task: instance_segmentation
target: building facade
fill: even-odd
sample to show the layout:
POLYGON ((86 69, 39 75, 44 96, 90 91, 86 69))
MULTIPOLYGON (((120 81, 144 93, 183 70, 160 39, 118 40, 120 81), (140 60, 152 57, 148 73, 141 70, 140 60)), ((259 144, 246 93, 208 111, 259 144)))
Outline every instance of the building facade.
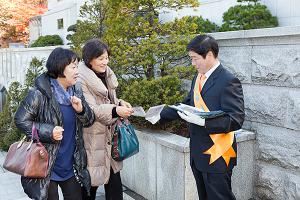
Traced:
MULTIPOLYGON (((68 34, 67 30, 69 26, 75 24, 79 16, 80 6, 90 0, 48 0, 48 11, 41 16, 41 24, 36 23, 30 26, 30 37, 31 43, 41 35, 51 35, 58 34, 63 40, 66 45, 68 42, 66 38, 68 34)), ((237 4, 237 0, 199 0, 200 4, 199 8, 184 8, 178 11, 165 9, 160 11, 160 18, 162 22, 170 21, 188 15, 201 16, 221 26, 223 13, 227 11, 231 7, 237 4)), ((266 5, 273 15, 277 16, 279 22, 279 26, 295 26, 300 25, 300 12, 296 12, 300 9, 300 0, 261 0, 260 2, 266 5)))
POLYGON ((41 14, 40 24, 37 24, 36 21, 30 20, 30 43, 36 40, 39 36, 50 35, 54 35, 56 34, 60 36, 66 45, 69 41, 65 38, 69 34, 67 30, 69 26, 74 25, 79 17, 80 6, 82 6, 86 0, 48 0, 48 11, 42 15, 41 14), (34 25, 31 21, 35 22, 34 25))
MULTIPOLYGON (((166 10, 167 12, 161 14, 161 20, 168 21, 188 15, 201 16, 219 25, 223 24, 222 23, 222 19, 223 13, 227 11, 231 7, 237 5, 237 0, 199 0, 200 4, 199 8, 185 8, 179 11, 166 10)), ((299 13, 300 5, 300 0, 260 0, 260 3, 265 4, 272 14, 272 15, 277 16, 279 22, 279 26, 283 27, 284 26, 296 26, 300 25, 300 11, 299 13)))

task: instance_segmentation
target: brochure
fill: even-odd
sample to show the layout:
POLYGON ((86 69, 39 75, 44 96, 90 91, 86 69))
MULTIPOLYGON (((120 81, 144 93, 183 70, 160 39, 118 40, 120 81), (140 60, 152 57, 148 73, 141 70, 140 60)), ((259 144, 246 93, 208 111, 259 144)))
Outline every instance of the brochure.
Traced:
POLYGON ((204 110, 191 106, 184 104, 181 104, 177 105, 172 105, 168 106, 176 110, 184 113, 185 112, 190 112, 199 116, 203 118, 213 118, 224 115, 225 113, 225 112, 220 110, 214 111, 205 112, 204 110))
POLYGON ((145 119, 153 124, 154 124, 160 120, 160 114, 163 109, 165 105, 163 104, 161 105, 150 107, 148 111, 146 113, 143 108, 144 107, 139 106, 137 107, 133 107, 134 113, 131 115, 141 117, 145 117, 145 119))

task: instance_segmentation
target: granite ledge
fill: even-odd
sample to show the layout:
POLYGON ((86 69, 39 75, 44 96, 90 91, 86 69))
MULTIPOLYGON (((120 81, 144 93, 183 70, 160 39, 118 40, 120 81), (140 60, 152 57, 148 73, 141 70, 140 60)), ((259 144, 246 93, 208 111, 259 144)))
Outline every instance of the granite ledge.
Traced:
POLYGON ((209 35, 213 36, 216 40, 220 40, 239 39, 246 39, 264 37, 270 37, 289 36, 299 36, 300 34, 300 26, 288 26, 286 27, 281 27, 269 28, 257 29, 245 30, 235 31, 219 32, 213 33, 209 33, 209 35))
MULTIPOLYGON (((190 139, 164 131, 157 130, 143 129, 138 129, 140 130, 136 130, 139 137, 147 138, 148 140, 153 141, 166 147, 173 149, 177 151, 187 153, 185 152, 190 152, 189 145, 189 143, 190 139)), ((253 132, 246 130, 241 129, 237 131, 235 131, 236 139, 237 143, 241 142, 245 142, 251 140, 255 140, 257 135, 253 132)))

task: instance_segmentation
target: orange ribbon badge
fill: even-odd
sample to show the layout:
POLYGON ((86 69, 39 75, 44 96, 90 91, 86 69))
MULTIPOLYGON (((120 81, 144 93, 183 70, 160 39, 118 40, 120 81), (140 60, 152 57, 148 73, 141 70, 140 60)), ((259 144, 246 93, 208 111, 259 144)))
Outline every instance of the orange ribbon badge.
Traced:
MULTIPOLYGON (((236 157, 236 153, 232 147, 232 146, 234 139, 234 135, 233 131, 228 133, 224 133, 212 134, 209 135, 212 140, 214 143, 214 145, 206 151, 202 153, 206 154, 210 154, 210 160, 209 164, 211 164, 216 161, 216 160, 222 156, 227 166, 229 165, 230 158, 234 158, 236 157)), ((200 80, 202 76, 199 73, 194 88, 194 99, 195 107, 202 109, 206 112, 210 112, 204 101, 200 93, 202 88, 201 83, 204 80, 200 80)))

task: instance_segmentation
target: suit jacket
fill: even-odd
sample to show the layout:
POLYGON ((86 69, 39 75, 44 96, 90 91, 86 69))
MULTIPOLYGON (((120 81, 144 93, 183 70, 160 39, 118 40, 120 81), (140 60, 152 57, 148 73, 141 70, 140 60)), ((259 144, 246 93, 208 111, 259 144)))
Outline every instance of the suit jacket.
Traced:
MULTIPOLYGON (((240 81, 220 64, 213 73, 209 77, 203 87, 201 93, 204 101, 210 111, 222 110, 226 113, 225 115, 211 119, 206 119, 204 127, 193 124, 189 124, 190 144, 190 155, 191 163, 193 162, 198 170, 211 173, 223 173, 233 168, 236 164, 236 158, 232 158, 231 157, 228 168, 222 156, 209 166, 210 155, 202 153, 210 148, 214 144, 209 135, 210 134, 226 133, 237 130, 241 128, 244 120, 244 104, 242 86, 240 81)), ((176 111, 166 106, 161 113, 161 118, 160 122, 163 123, 180 118, 176 111)), ((190 92, 182 103, 193 106, 195 106, 194 101, 194 87, 197 76, 197 74, 193 79, 190 92)), ((234 137, 233 148, 237 154, 236 140, 234 137)))

